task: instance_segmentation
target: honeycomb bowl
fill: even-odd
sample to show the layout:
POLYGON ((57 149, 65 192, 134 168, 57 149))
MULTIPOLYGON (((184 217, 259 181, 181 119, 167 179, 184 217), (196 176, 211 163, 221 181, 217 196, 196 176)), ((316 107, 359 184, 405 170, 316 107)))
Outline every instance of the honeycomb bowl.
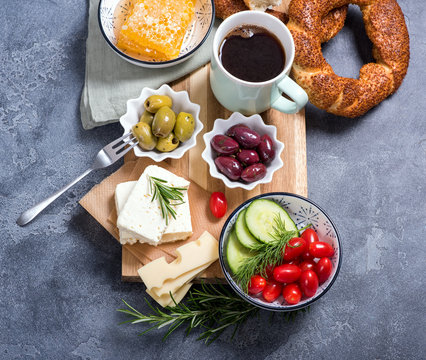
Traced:
POLYGON ((132 4, 132 0, 100 0, 98 10, 98 20, 101 32, 107 43, 116 54, 127 61, 135 65, 151 68, 160 68, 167 67, 178 64, 190 58, 201 46, 205 42, 213 27, 215 17, 214 0, 194 0, 195 6, 194 15, 186 30, 180 50, 176 58, 168 60, 160 60, 149 57, 145 55, 124 51, 117 46, 119 34, 123 24, 131 13, 132 4))

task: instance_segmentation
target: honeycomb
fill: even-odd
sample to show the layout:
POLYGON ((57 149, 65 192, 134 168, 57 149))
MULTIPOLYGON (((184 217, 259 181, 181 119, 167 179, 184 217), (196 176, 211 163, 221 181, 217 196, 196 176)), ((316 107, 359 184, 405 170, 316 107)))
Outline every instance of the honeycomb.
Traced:
POLYGON ((123 24, 119 33, 117 44, 119 48, 126 52, 136 53, 150 58, 157 61, 161 61, 170 60, 178 57, 186 31, 191 21, 194 14, 195 0, 135 0, 127 18, 123 24))

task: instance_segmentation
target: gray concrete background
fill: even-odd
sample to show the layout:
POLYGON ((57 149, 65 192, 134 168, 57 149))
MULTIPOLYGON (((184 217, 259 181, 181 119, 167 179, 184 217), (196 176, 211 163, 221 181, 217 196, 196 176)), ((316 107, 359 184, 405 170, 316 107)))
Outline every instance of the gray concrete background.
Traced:
MULTIPOLYGON (((307 106, 307 132, 309 196, 328 211, 341 231, 344 255, 340 275, 331 290, 306 314, 289 323, 276 318, 271 323, 267 313, 250 320, 232 342, 226 335, 208 348, 196 339, 196 334, 186 337, 180 330, 164 343, 160 341, 162 331, 137 337, 143 326, 119 326, 122 316, 115 311, 121 304, 121 297, 145 312, 143 284, 124 284, 120 280, 120 246, 77 203, 78 199, 114 169, 102 170, 91 175, 62 197, 31 225, 21 229, 14 223, 21 211, 46 196, 84 170, 95 152, 122 132, 117 124, 85 132, 80 125, 78 105, 84 77, 84 70, 87 4, 84 0, 64 0, 12 1, 0 0, 0 25, 2 39, 0 46, 0 209, 0 359, 237 359, 425 359, 425 241, 426 237, 425 174, 426 165, 425 86, 426 30, 424 1, 400 0, 411 35, 411 63, 406 79, 397 93, 362 118, 353 120, 338 118, 307 106)), ((325 54, 339 75, 356 76, 361 65, 371 57, 358 11, 352 8, 345 29, 325 47, 325 54)))

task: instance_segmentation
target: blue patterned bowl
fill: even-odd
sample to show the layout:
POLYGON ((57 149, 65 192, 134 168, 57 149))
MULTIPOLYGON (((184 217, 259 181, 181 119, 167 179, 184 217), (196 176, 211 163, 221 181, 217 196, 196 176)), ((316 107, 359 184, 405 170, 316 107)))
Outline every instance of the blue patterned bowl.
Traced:
POLYGON ((330 288, 336 279, 340 269, 342 253, 338 231, 329 216, 320 207, 310 200, 301 196, 289 193, 279 192, 263 194, 248 200, 235 209, 226 221, 221 233, 219 243, 219 258, 223 273, 230 286, 246 301, 262 309, 281 312, 298 310, 311 304, 324 295, 330 288), (309 224, 314 228, 318 235, 320 240, 328 243, 332 245, 335 251, 331 260, 333 267, 332 273, 327 281, 320 285, 315 295, 310 298, 303 298, 297 305, 287 305, 281 295, 275 302, 269 303, 265 302, 261 296, 252 296, 244 293, 240 287, 233 278, 233 274, 228 265, 225 251, 229 235, 237 219, 239 212, 245 209, 252 201, 257 199, 267 199, 272 200, 281 205, 288 213, 299 229, 309 224))
POLYGON ((131 6, 132 0, 100 0, 98 10, 98 20, 101 32, 107 43, 115 53, 127 61, 135 65, 151 68, 163 68, 178 64, 190 58, 201 46, 204 43, 211 31, 214 23, 215 15, 214 0, 195 0, 195 14, 193 19, 186 32, 181 48, 179 56, 177 58, 167 61, 157 61, 139 57, 132 54, 125 53, 116 46, 118 34, 131 6))

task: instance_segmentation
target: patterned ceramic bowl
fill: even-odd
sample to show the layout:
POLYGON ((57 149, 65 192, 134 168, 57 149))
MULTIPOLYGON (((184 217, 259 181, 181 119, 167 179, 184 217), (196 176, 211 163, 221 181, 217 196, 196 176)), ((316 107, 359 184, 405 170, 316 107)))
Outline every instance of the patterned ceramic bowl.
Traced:
POLYGON ((195 0, 195 14, 193 19, 186 32, 181 48, 179 56, 177 58, 167 61, 157 61, 135 57, 124 52, 116 47, 118 33, 125 18, 128 13, 132 0, 100 0, 98 10, 98 18, 100 29, 106 41, 113 51, 121 57, 131 63, 142 67, 157 68, 168 67, 183 62, 192 56, 201 46, 207 38, 213 26, 215 17, 214 0, 195 0))
POLYGON ((260 115, 257 114, 247 117, 235 111, 228 119, 216 119, 212 131, 204 134, 203 137, 205 144, 205 148, 202 154, 202 158, 209 164, 210 175, 223 181, 228 188, 242 188, 246 190, 252 190, 259 184, 271 183, 274 172, 282 167, 283 163, 281 159, 281 154, 284 148, 284 144, 277 139, 277 130, 275 126, 271 125, 266 125, 263 121, 260 115), (275 149, 275 158, 266 166, 267 170, 265 177, 255 182, 249 183, 244 183, 240 181, 235 181, 231 180, 223 174, 218 171, 214 161, 216 156, 214 151, 211 147, 210 142, 215 135, 220 134, 224 134, 230 127, 240 123, 247 125, 250 128, 256 131, 261 135, 267 134, 273 141, 275 149))
POLYGON ((298 195, 287 193, 278 192, 276 193, 266 193, 248 200, 235 209, 226 221, 222 230, 219 243, 219 258, 222 269, 229 284, 244 300, 262 309, 281 312, 298 310, 311 304, 324 295, 330 288, 336 279, 340 269, 342 253, 338 231, 336 227, 330 218, 320 207, 310 200, 298 195), (227 246, 229 235, 237 219, 239 212, 246 208, 252 201, 257 199, 266 199, 273 200, 284 208, 288 213, 299 229, 309 224, 314 228, 318 235, 320 240, 331 244, 334 249, 334 254, 331 260, 333 267, 332 272, 328 280, 319 286, 315 295, 310 298, 303 298, 297 305, 287 305, 282 296, 272 303, 265 302, 261 296, 252 296, 245 293, 235 281, 231 270, 228 265, 225 250, 227 246))
POLYGON ((140 96, 135 99, 131 99, 127 101, 127 111, 120 119, 120 123, 124 130, 123 135, 131 131, 133 125, 139 122, 140 117, 144 111, 144 102, 150 95, 168 95, 173 101, 172 109, 177 114, 180 112, 186 112, 193 115, 195 122, 195 127, 194 132, 190 139, 180 144, 177 148, 170 152, 161 152, 155 149, 150 151, 144 150, 138 146, 134 147, 134 152, 137 157, 148 157, 157 162, 163 161, 168 158, 178 159, 182 157, 184 153, 195 146, 197 136, 203 128, 203 125, 199 118, 200 110, 200 106, 190 101, 187 91, 182 91, 176 92, 166 84, 155 90, 145 87, 142 91, 140 96))

